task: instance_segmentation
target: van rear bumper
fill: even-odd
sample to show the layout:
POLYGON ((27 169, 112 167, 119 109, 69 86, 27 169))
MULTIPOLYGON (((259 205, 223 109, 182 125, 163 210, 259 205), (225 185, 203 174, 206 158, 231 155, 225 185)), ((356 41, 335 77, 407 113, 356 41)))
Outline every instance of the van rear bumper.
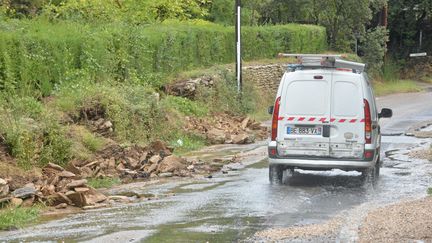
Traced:
POLYGON ((339 160, 313 160, 292 158, 288 159, 282 158, 269 158, 269 163, 272 164, 284 165, 284 166, 297 168, 302 169, 336 169, 349 170, 364 169, 373 167, 375 164, 375 160, 369 161, 361 161, 339 160))

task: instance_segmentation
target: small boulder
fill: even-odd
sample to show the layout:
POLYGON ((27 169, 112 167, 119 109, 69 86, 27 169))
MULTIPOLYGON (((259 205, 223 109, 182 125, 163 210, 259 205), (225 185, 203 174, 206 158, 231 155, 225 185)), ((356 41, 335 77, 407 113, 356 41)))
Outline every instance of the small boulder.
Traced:
POLYGON ((220 129, 212 128, 207 133, 207 137, 209 141, 213 144, 221 144, 225 143, 226 139, 226 136, 224 131, 220 129))
POLYGON ((18 207, 22 205, 23 201, 23 199, 19 198, 12 198, 10 201, 10 205, 12 205, 14 207, 18 207))
POLYGON ((157 170, 158 166, 158 164, 154 163, 156 164, 152 164, 149 166, 144 167, 144 172, 148 173, 149 174, 150 174, 155 171, 157 170))
POLYGON ((18 198, 25 199, 35 195, 36 194, 36 190, 33 185, 33 187, 29 186, 27 186, 17 189, 16 190, 12 192, 12 196, 16 198, 18 198))
POLYGON ((158 172, 160 173, 173 172, 177 170, 187 169, 186 168, 186 161, 183 159, 179 157, 175 156, 167 156, 169 157, 165 157, 159 165, 158 168, 158 172))

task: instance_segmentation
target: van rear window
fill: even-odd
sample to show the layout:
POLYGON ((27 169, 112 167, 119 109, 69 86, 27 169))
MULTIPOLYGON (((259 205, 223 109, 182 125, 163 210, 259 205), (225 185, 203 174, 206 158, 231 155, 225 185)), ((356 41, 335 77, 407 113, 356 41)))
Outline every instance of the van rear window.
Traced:
POLYGON ((324 80, 317 81, 319 80, 303 81, 294 81, 290 83, 287 89, 285 96, 285 102, 282 103, 282 108, 287 114, 294 115, 322 115, 326 114, 329 106, 329 94, 328 81, 324 80))
POLYGON ((359 87, 355 84, 351 82, 343 81, 335 81, 333 88, 334 91, 333 96, 333 103, 332 107, 334 116, 351 117, 355 117, 360 115, 362 107, 362 101, 359 87))

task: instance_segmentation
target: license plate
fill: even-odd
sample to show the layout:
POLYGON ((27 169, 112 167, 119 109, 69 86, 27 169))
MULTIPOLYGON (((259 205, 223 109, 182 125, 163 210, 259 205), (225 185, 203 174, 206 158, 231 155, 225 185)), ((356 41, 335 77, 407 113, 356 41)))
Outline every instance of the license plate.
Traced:
POLYGON ((287 134, 294 135, 322 135, 322 127, 320 126, 313 126, 315 127, 310 126, 306 127, 307 126, 298 126, 294 127, 291 126, 287 127, 287 134))

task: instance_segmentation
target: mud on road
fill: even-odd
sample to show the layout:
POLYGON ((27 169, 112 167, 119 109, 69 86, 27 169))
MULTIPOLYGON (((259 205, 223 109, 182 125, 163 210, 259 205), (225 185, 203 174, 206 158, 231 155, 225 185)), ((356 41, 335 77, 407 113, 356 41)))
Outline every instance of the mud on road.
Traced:
POLYGON ((238 163, 227 165, 221 172, 213 174, 211 178, 176 178, 156 183, 137 183, 113 188, 110 193, 132 192, 138 195, 152 195, 153 200, 136 200, 127 204, 121 203, 109 208, 98 209, 55 219, 49 218, 39 224, 15 231, 0 233, 0 241, 64 241, 115 242, 121 241, 140 242, 208 242, 257 241, 272 239, 271 235, 265 235, 271 229, 279 229, 278 239, 287 241, 300 242, 305 240, 338 241, 342 242, 359 240, 358 231, 368 212, 377 208, 409 198, 415 199, 425 196, 426 190, 431 184, 432 163, 421 159, 410 157, 410 153, 415 150, 430 148, 431 139, 405 136, 404 131, 414 124, 427 120, 432 120, 432 109, 429 104, 432 93, 423 93, 405 97, 395 96, 381 98, 378 102, 396 110, 394 119, 383 123, 382 155, 383 165, 380 178, 376 186, 363 183, 358 172, 345 172, 337 170, 322 172, 298 171, 282 185, 270 185, 268 181, 268 172, 266 156, 266 141, 249 145, 221 145, 210 148, 190 156, 204 159, 225 158, 236 155, 238 163), (281 237, 284 230, 291 233, 281 237), (317 231, 323 234, 310 234, 317 231), (412 107, 410 102, 418 105, 412 107))

